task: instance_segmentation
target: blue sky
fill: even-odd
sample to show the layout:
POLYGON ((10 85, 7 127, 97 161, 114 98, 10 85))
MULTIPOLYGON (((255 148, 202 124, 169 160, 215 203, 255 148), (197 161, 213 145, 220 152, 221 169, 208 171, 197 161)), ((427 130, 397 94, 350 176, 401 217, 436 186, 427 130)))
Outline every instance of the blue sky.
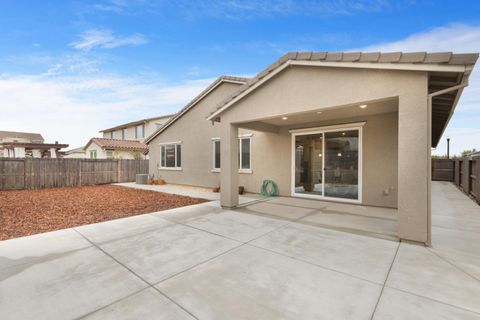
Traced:
MULTIPOLYGON (((80 1, 22 1, 0 0, 0 130, 39 131, 50 141, 58 140, 74 147, 84 144, 91 136, 98 135, 98 130, 124 122, 176 111, 221 74, 252 76, 289 51, 345 51, 350 50, 419 51, 480 51, 480 3, 476 1, 351 1, 347 0, 327 1, 251 1, 148 1, 144 0, 80 1)), ((447 132, 451 138, 453 150, 458 152, 466 148, 480 148, 480 78, 476 70, 447 132)), ((444 146, 440 145, 436 153, 444 153, 444 146)))

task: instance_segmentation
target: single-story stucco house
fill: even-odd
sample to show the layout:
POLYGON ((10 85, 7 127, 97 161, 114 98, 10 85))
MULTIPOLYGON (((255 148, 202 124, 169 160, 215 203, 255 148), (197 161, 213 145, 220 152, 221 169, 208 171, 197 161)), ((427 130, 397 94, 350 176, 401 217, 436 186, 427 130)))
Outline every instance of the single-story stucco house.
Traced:
POLYGON ((350 203, 360 205, 396 208, 398 212, 398 238, 429 244, 431 240, 431 203, 431 148, 436 146, 451 117, 479 54, 427 53, 423 52, 407 53, 358 53, 294 52, 285 55, 251 79, 223 76, 218 79, 146 140, 150 151, 150 173, 171 183, 210 187, 221 186, 221 206, 234 207, 238 205, 238 186, 244 186, 247 191, 258 192, 264 179, 273 179, 278 185, 280 195, 350 203))

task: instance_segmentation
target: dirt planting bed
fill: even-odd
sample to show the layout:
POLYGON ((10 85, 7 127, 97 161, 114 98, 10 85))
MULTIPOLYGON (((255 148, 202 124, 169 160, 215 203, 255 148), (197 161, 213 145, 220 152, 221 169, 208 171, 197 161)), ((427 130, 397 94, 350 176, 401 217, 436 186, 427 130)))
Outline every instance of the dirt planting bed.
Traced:
POLYGON ((58 188, 35 190, 7 191, 0 191, 0 240, 12 238, 88 224, 130 216, 201 203, 207 200, 156 192, 109 185, 102 186, 92 186, 65 188, 58 188))

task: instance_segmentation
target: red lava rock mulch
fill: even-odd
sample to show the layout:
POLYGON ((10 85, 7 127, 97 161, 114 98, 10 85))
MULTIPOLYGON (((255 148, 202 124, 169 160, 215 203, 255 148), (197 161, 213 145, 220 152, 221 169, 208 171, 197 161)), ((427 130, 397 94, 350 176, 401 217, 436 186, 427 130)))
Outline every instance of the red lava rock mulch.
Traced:
POLYGON ((207 200, 163 193, 136 189, 118 186, 105 185, 101 186, 91 186, 64 188, 57 188, 34 190, 6 191, 0 191, 0 240, 67 228, 130 216, 169 209, 206 202, 207 200))

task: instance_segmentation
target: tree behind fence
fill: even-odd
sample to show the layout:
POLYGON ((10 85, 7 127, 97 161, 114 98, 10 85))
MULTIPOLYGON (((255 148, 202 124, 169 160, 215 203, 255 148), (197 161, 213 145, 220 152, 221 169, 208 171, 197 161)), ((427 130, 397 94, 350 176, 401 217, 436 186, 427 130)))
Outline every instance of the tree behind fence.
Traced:
POLYGON ((66 187, 103 184, 123 182, 134 182, 136 174, 148 174, 148 160, 98 159, 22 159, 0 158, 0 190, 39 189, 43 188, 66 187))

